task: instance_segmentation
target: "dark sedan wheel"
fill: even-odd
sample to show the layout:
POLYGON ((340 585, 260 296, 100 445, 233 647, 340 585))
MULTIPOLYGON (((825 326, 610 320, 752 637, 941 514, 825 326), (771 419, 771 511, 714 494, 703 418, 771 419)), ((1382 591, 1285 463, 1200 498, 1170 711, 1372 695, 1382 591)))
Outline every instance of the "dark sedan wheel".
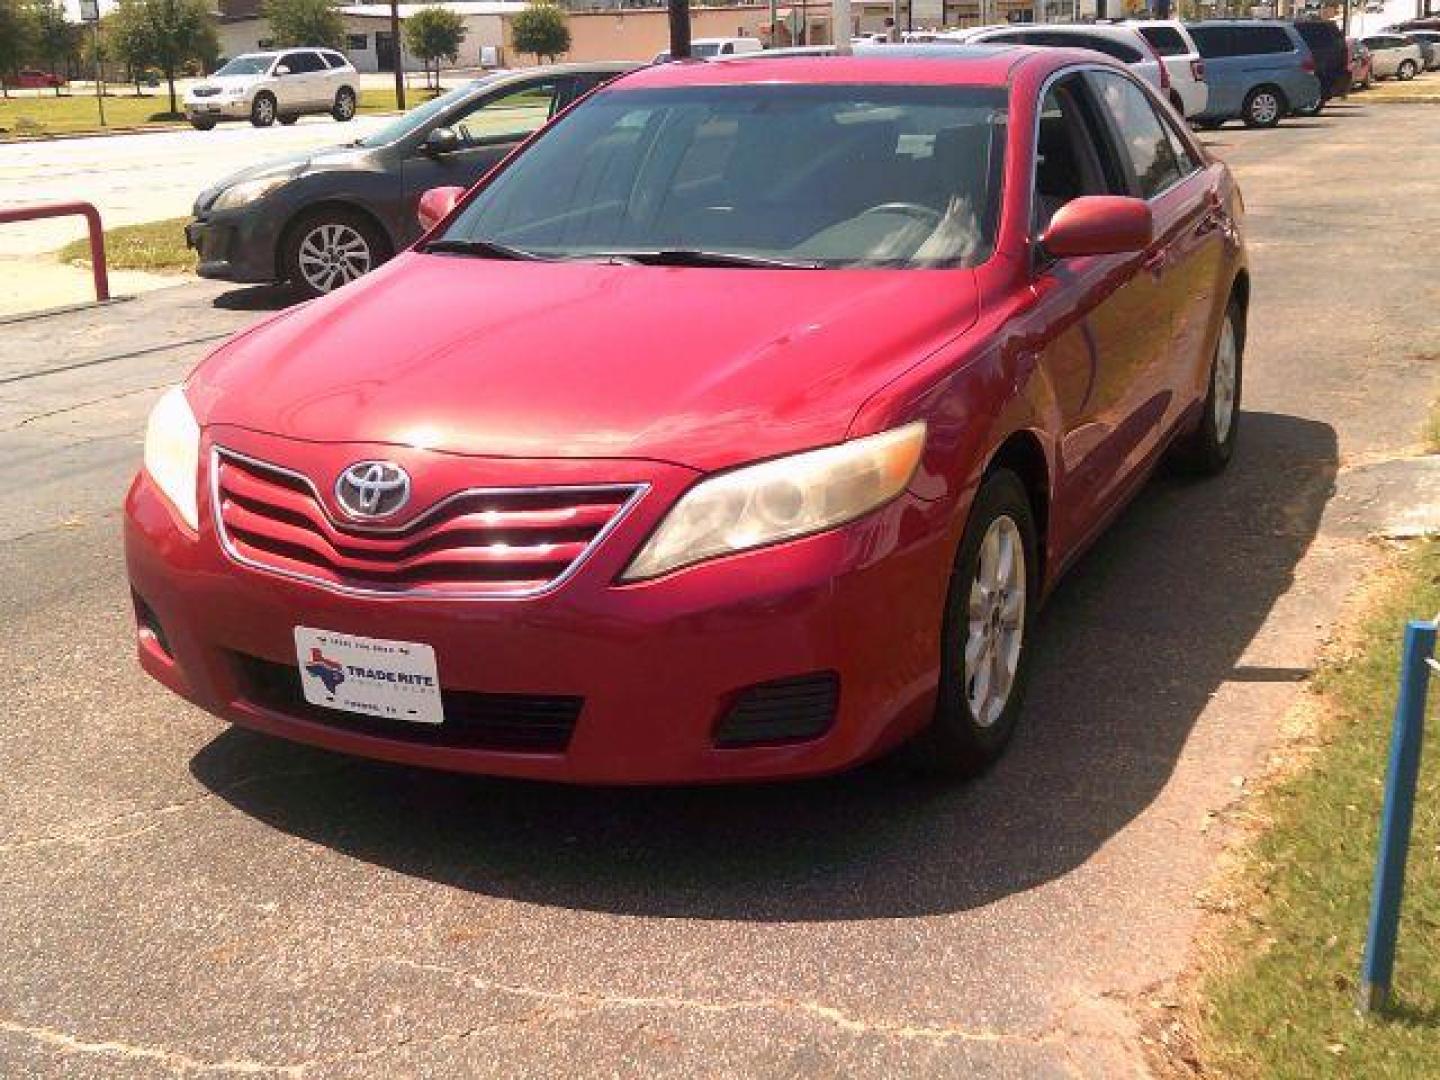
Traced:
POLYGON ((388 257, 389 249, 384 236, 374 224, 360 215, 335 208, 319 210, 305 216, 289 230, 283 260, 287 279, 311 297, 327 294, 369 272, 388 257))
POLYGON ((216 125, 216 121, 207 119, 192 119, 190 122, 195 129, 201 131, 208 131, 213 129, 216 125))
POLYGON ((917 762, 926 772, 968 777, 984 770, 999 757, 1012 736, 1021 706, 1028 667, 1028 646, 1038 584, 1037 535, 1026 489, 1015 474, 1002 468, 986 478, 976 497, 951 577, 943 630, 939 698, 934 719, 913 747, 917 762))
POLYGON ((1271 86, 1263 86, 1252 90, 1246 98, 1242 107, 1242 119, 1246 126, 1254 128, 1273 128, 1278 124, 1285 114, 1287 107, 1283 94, 1276 88, 1271 86))
POLYGON ((260 127, 268 127, 276 120, 276 99, 266 91, 257 94, 252 104, 250 119, 253 126, 260 127))
POLYGON ((332 115, 335 120, 342 122, 347 122, 355 116, 357 105, 356 97, 354 91, 347 87, 342 87, 337 93, 332 109, 332 115))
POLYGON ((1175 447, 1174 460, 1185 471, 1201 475, 1214 475, 1224 470, 1233 455, 1240 417, 1244 336, 1244 314, 1238 301, 1232 300, 1224 318, 1211 367, 1209 387, 1200 421, 1195 431, 1175 447))
POLYGON ((289 115, 279 115, 275 118, 283 126, 290 126, 295 124, 300 117, 294 113, 289 115))

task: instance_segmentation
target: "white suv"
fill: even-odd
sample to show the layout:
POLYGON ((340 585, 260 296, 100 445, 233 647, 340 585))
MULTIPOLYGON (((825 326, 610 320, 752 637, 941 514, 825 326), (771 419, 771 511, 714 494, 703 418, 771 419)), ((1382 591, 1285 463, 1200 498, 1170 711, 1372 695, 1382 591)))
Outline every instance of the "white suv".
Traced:
MULTIPOLYGON (((1084 48, 1105 54, 1126 64, 1141 78, 1154 87, 1178 112, 1187 117, 1204 107, 1204 98, 1200 96, 1192 111, 1192 99, 1177 85, 1171 67, 1164 62, 1154 46, 1135 26, 1127 24, 1007 24, 976 28, 946 33, 945 40, 961 40, 972 43, 1007 43, 1046 47, 1084 48)), ((1197 81, 1195 70, 1186 66, 1182 76, 1190 83, 1197 81)))
POLYGON ((270 52, 247 53, 236 57, 185 93, 184 110, 191 124, 199 130, 208 130, 224 119, 249 119, 256 127, 266 127, 277 121, 288 125, 305 113, 328 113, 341 122, 352 120, 358 105, 359 73, 342 54, 327 48, 297 48, 270 52))

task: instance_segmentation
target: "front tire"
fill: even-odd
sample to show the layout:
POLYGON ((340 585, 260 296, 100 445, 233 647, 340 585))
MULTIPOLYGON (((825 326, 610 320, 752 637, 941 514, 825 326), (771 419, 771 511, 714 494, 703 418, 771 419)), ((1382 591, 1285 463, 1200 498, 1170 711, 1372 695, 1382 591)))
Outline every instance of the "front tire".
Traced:
POLYGON ((269 127, 274 123, 277 113, 276 99, 269 92, 260 92, 253 100, 250 113, 250 120, 253 126, 260 128, 269 127))
POLYGON ((1247 96, 1242 107, 1242 119, 1247 127, 1260 129, 1273 128, 1279 123, 1287 110, 1287 105, 1283 94, 1275 87, 1267 85, 1255 88, 1247 96))
POLYGON ((1013 735, 1027 681, 1030 634, 1039 585, 1037 532, 1026 489, 1014 472, 1002 468, 989 475, 977 493, 952 572, 942 632, 939 698, 932 723, 915 741, 914 759, 927 772, 956 777, 977 776, 1000 757, 1013 735))
POLYGON ((288 231, 282 256, 282 270, 286 279, 309 297, 325 295, 371 271, 389 257, 388 240, 373 222, 361 215, 338 207, 320 209, 302 217, 288 231))
POLYGON ((1239 425, 1244 343, 1244 314, 1238 300, 1232 299, 1227 309, 1212 361, 1207 394, 1201 419, 1195 431, 1176 446, 1174 456, 1177 464, 1185 471, 1198 475, 1214 475, 1223 471, 1232 459, 1239 425))
POLYGON ((332 109, 332 117, 339 122, 348 122, 354 118, 357 108, 357 99, 354 91, 348 87, 342 87, 337 93, 332 109))

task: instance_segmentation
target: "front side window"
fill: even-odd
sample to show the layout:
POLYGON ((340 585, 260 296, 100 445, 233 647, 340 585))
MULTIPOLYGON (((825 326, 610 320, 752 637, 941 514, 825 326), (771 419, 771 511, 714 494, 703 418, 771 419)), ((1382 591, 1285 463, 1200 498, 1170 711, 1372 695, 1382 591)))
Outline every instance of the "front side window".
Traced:
POLYGON ((280 64, 288 67, 290 74, 302 74, 323 70, 325 65, 314 52, 297 52, 284 55, 280 64))
POLYGON ((1057 81, 1047 92, 1042 103, 1037 132, 1034 187, 1032 202, 1033 227, 1035 235, 1043 235, 1054 215, 1066 204, 1078 197, 1111 194, 1129 194, 1125 176, 1102 135, 1081 75, 1073 75, 1057 81))
POLYGON ((993 249, 1005 114, 1005 91, 992 88, 916 86, 788 86, 766 85, 601 91, 530 147, 469 203, 440 241, 488 241, 547 258, 629 257, 646 262, 677 251, 809 267, 955 266, 977 264, 993 249))
POLYGON ((560 93, 560 81, 527 84, 491 97, 481 99, 473 107, 450 120, 463 145, 472 146, 498 144, 519 141, 544 125, 555 112, 560 93))
POLYGON ((1182 172, 1164 123, 1143 91, 1123 76, 1094 71, 1091 76, 1104 108, 1111 119, 1124 150, 1129 159, 1142 196, 1146 198, 1154 197, 1180 180, 1182 172))
POLYGON ((1295 43, 1282 27, 1275 26, 1255 26, 1238 28, 1234 31, 1239 39, 1241 53, 1256 55, 1288 53, 1295 49, 1295 43))

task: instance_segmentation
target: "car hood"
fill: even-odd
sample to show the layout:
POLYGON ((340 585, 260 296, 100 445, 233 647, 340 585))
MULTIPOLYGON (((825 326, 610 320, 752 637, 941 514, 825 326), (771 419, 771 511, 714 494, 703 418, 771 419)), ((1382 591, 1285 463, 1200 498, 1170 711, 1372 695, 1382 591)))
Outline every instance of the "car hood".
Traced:
POLYGON ((202 425, 231 425, 301 440, 416 445, 462 454, 522 457, 646 458, 708 470, 844 439, 860 406, 886 383, 974 323, 977 311, 975 276, 968 270, 857 270, 807 271, 507 261, 410 253, 331 296, 290 311, 224 345, 191 376, 188 393, 202 425))
POLYGON ((271 158, 227 175, 201 192, 195 201, 194 208, 197 213, 207 208, 223 190, 244 181, 280 174, 295 175, 322 170, 340 170, 357 167, 363 154, 362 149, 343 144, 271 158))

